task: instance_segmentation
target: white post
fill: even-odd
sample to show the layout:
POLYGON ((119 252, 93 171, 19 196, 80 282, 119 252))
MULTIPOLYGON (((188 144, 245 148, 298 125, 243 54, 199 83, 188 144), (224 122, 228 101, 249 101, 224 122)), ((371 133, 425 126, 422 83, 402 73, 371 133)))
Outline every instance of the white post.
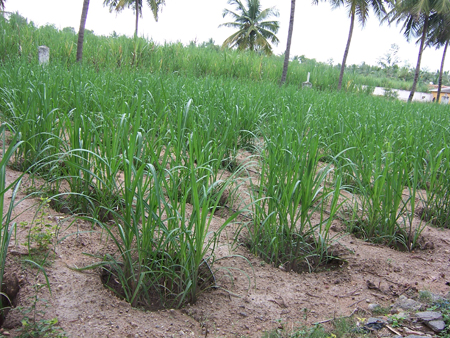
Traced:
POLYGON ((302 88, 306 88, 304 87, 311 88, 312 86, 313 85, 309 82, 310 78, 310 72, 308 72, 307 77, 307 81, 302 83, 302 88))
POLYGON ((50 51, 49 47, 45 46, 40 46, 38 47, 39 55, 39 63, 40 65, 44 65, 48 64, 49 60, 49 55, 50 51))

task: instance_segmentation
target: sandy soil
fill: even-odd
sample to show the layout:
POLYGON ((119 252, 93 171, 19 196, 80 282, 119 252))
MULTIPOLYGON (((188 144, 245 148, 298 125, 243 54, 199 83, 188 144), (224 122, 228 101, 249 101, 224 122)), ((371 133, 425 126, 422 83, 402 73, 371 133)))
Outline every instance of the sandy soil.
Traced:
MULTIPOLYGON (((338 230, 343 228, 336 220, 334 233, 347 263, 337 270, 308 274, 288 273, 279 268, 266 264, 260 259, 250 254, 242 244, 232 252, 228 240, 234 232, 232 227, 222 234, 221 245, 216 252, 220 259, 215 266, 218 289, 201 294, 197 303, 189 305, 180 310, 167 309, 162 311, 148 312, 133 308, 127 303, 119 299, 102 285, 99 272, 94 270, 79 272, 70 268, 88 265, 96 261, 83 253, 96 254, 113 251, 113 245, 102 231, 86 221, 71 219, 48 208, 43 216, 48 224, 61 226, 51 263, 46 269, 51 287, 51 295, 45 286, 36 293, 36 284, 45 282, 44 275, 24 262, 27 257, 26 237, 32 223, 42 212, 38 210, 39 199, 28 198, 22 201, 16 209, 18 228, 16 239, 11 242, 6 273, 7 277, 16 276, 20 286, 16 302, 17 306, 28 307, 36 294, 48 302, 46 308, 43 301, 38 302, 38 308, 44 312, 44 318, 58 318, 59 324, 70 337, 261 337, 264 331, 272 330, 279 327, 292 328, 350 314, 356 309, 369 313, 367 307, 371 302, 389 307, 401 294, 417 294, 418 289, 444 295, 450 290, 446 283, 450 277, 450 231, 427 227, 423 233, 423 248, 414 252, 401 252, 382 246, 370 244, 338 230), (233 271, 231 276, 226 271, 233 271)), ((9 312, 3 329, 12 336, 24 315, 15 307, 9 312)), ((8 169, 7 180, 11 182, 21 174, 8 169)), ((26 189, 30 184, 25 176, 19 198, 24 197, 26 189)), ((212 227, 219 227, 223 220, 216 215, 212 227)))

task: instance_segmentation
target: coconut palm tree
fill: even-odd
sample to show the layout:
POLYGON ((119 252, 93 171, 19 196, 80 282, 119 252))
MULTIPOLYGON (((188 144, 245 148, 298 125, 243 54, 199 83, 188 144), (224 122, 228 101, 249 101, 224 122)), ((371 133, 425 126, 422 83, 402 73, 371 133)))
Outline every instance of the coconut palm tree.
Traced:
POLYGON ((446 41, 445 41, 443 54, 441 62, 440 71, 439 75, 438 86, 437 97, 436 102, 438 102, 440 101, 440 97, 442 85, 443 71, 444 64, 447 50, 449 42, 448 38, 446 41))
POLYGON ((447 0, 397 0, 394 4, 394 8, 388 13, 387 17, 390 23, 394 21, 398 23, 403 22, 402 30, 405 36, 408 40, 412 37, 420 37, 420 44, 418 58, 416 66, 414 78, 408 101, 411 102, 415 93, 419 77, 420 71, 421 61, 429 28, 430 21, 430 16, 437 14, 444 14, 450 12, 450 2, 447 0))
MULTIPOLYGON (((348 35, 346 47, 344 53, 343 59, 341 67, 338 85, 338 90, 340 90, 342 86, 343 77, 350 46, 355 22, 356 17, 363 28, 369 16, 369 11, 371 7, 375 13, 378 17, 380 19, 386 14, 386 10, 383 2, 388 2, 381 0, 329 0, 331 4, 332 8, 338 8, 342 6, 347 8, 350 19, 350 27, 348 35)), ((318 4, 319 0, 313 0, 313 4, 318 4)))
POLYGON ((262 51, 268 55, 272 55, 272 48, 271 43, 278 44, 279 40, 275 35, 279 29, 279 22, 272 20, 266 20, 273 16, 278 18, 279 12, 273 7, 261 10, 260 0, 247 0, 247 7, 239 0, 228 0, 228 5, 236 5, 235 11, 224 9, 223 13, 223 17, 229 15, 235 20, 232 22, 224 23, 218 26, 235 28, 238 30, 227 38, 223 43, 222 48, 228 47, 232 48, 235 47, 240 50, 262 51))
POLYGON ((291 0, 291 4, 290 19, 288 33, 287 43, 283 68, 282 77, 279 85, 283 85, 285 83, 287 74, 289 60, 291 43, 292 39, 294 22, 296 0, 291 0))
MULTIPOLYGON (((143 17, 142 16, 143 0, 104 0, 104 6, 109 6, 110 12, 114 11, 118 12, 122 11, 125 7, 132 8, 134 12, 136 17, 135 24, 135 35, 137 38, 138 32, 138 28, 139 16, 143 17)), ((150 8, 156 21, 158 21, 158 14, 161 10, 161 6, 165 4, 165 0, 146 0, 148 5, 150 8)))
POLYGON ((77 50, 76 59, 77 62, 81 62, 82 58, 83 51, 84 37, 85 28, 87 17, 89 6, 90 0, 84 0, 83 5, 81 18, 80 22, 80 26, 78 34, 77 50))
POLYGON ((426 46, 432 46, 436 48, 444 47, 443 53, 441 61, 438 85, 437 97, 436 102, 439 103, 442 85, 443 69, 447 50, 450 39, 450 13, 445 15, 435 13, 430 16, 429 21, 429 26, 428 33, 426 41, 426 46))

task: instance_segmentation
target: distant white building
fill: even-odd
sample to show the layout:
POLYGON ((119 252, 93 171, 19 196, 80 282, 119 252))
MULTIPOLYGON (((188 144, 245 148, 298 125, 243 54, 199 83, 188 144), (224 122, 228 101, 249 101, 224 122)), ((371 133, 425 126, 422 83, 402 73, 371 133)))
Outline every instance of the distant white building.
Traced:
MULTIPOLYGON (((433 94, 431 93, 415 92, 413 97, 413 101, 424 102, 432 102, 433 100, 433 94)), ((410 91, 405 90, 391 89, 389 90, 397 94, 397 96, 399 100, 406 101, 408 100, 410 93, 410 91)), ((381 87, 375 87, 375 91, 374 89, 373 95, 380 96, 384 96, 386 91, 385 92, 385 88, 381 87)))

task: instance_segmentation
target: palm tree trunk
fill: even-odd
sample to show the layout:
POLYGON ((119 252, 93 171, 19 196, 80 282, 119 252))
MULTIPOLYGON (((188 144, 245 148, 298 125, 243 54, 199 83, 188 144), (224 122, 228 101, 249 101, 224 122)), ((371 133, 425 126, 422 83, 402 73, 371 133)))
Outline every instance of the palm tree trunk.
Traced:
POLYGON ((436 102, 439 103, 440 99, 441 90, 442 84, 443 70, 445 59, 446 53, 449 42, 447 39, 444 49, 441 63, 440 70, 438 85, 437 97, 436 102))
POLYGON ((90 0, 84 0, 83 5, 81 18, 80 22, 80 26, 78 34, 77 50, 76 59, 77 63, 82 61, 83 48, 84 38, 85 27, 86 23, 90 0))
POLYGON ((355 13, 353 10, 351 16, 351 21, 348 38, 345 50, 341 67, 338 85, 338 91, 341 90, 344 72, 346 64, 347 57, 349 52, 350 45, 353 32, 355 17, 355 13))
POLYGON ((284 84, 286 80, 289 61, 290 53, 290 49, 292 40, 294 21, 295 8, 296 0, 291 0, 291 7, 290 18, 288 34, 287 43, 283 68, 282 77, 280 82, 280 86, 284 84))
POLYGON ((429 18, 428 13, 425 17, 425 18, 421 40, 418 58, 414 77, 413 83, 410 94, 407 102, 411 102, 414 96, 419 78, 421 61, 424 48, 425 41, 428 29, 428 20, 429 18))
POLYGON ((139 0, 137 0, 135 1, 136 11, 135 32, 135 37, 139 36, 138 35, 138 29, 139 13, 139 0))

